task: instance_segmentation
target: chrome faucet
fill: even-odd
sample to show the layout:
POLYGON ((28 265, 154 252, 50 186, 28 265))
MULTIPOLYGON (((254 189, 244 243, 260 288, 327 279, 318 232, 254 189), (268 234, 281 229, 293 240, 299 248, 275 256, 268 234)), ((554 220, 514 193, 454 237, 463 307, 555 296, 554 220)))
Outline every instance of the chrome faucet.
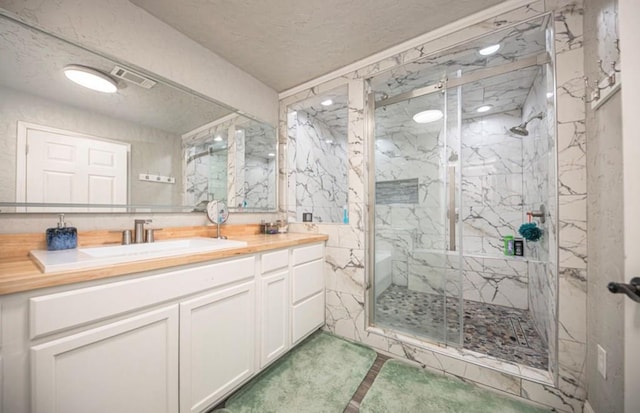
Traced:
POLYGON ((152 222, 152 220, 150 219, 137 219, 133 222, 135 223, 134 230, 134 243, 144 243, 145 241, 145 230, 144 225, 152 222))

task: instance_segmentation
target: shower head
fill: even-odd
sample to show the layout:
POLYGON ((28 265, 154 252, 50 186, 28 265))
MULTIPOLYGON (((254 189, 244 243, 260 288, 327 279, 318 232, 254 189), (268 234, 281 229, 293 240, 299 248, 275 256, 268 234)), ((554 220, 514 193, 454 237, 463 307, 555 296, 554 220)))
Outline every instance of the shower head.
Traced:
POLYGON ((522 124, 513 127, 509 129, 511 133, 521 136, 528 136, 529 132, 526 128, 526 123, 522 123, 522 124))
POLYGON ((511 133, 521 136, 528 136, 529 132, 526 128, 529 122, 530 123, 532 120, 537 119, 543 119, 545 113, 541 112, 531 117, 526 121, 517 126, 515 126, 509 129, 511 133))

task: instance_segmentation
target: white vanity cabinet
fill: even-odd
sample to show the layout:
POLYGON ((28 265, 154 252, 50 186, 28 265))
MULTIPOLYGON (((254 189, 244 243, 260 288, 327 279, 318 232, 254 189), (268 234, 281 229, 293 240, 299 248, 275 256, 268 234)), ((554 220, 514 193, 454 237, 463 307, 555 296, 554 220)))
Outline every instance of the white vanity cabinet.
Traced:
POLYGON ((255 368, 254 362, 256 325, 255 321, 255 284, 253 280, 237 286, 222 289, 200 297, 180 303, 180 412, 200 412, 213 404, 253 375, 255 368))
POLYGON ((212 407, 290 349, 293 344, 324 324, 323 242, 270 251, 124 277, 114 282, 97 281, 86 283, 80 288, 73 285, 10 295, 0 297, 0 348, 3 356, 0 360, 2 395, 0 412, 66 413, 83 412, 154 412, 180 413, 203 412, 212 407))
POLYGON ((261 285, 260 314, 261 321, 260 360, 260 368, 264 368, 283 354, 290 348, 289 327, 289 310, 290 306, 289 293, 289 281, 290 277, 289 260, 290 249, 276 251, 262 254, 261 261, 262 276, 260 281, 261 285))
POLYGON ((291 327, 292 331, 292 344, 296 344, 325 323, 324 263, 324 244, 316 244, 292 249, 292 284, 291 293, 292 307, 291 311, 292 317, 291 327))
POLYGON ((96 413, 127 412, 177 412, 178 405, 178 305, 172 305, 56 340, 32 347, 31 360, 33 412, 92 412, 96 413))

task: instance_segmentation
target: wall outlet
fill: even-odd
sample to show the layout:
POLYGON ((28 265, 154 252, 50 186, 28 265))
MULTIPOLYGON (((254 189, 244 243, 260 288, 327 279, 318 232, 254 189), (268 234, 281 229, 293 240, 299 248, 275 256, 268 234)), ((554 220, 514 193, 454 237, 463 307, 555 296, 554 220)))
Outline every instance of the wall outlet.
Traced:
POLYGON ((606 378, 606 351, 599 345, 597 345, 597 367, 598 371, 605 380, 606 378))

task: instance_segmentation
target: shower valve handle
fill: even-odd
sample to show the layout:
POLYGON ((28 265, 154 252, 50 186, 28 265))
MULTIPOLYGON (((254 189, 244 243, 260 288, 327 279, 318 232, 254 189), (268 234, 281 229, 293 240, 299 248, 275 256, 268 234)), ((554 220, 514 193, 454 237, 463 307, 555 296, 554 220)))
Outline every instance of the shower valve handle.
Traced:
POLYGON ((628 284, 622 283, 610 282, 607 286, 608 290, 613 293, 623 293, 633 300, 640 303, 640 277, 633 277, 628 284))

